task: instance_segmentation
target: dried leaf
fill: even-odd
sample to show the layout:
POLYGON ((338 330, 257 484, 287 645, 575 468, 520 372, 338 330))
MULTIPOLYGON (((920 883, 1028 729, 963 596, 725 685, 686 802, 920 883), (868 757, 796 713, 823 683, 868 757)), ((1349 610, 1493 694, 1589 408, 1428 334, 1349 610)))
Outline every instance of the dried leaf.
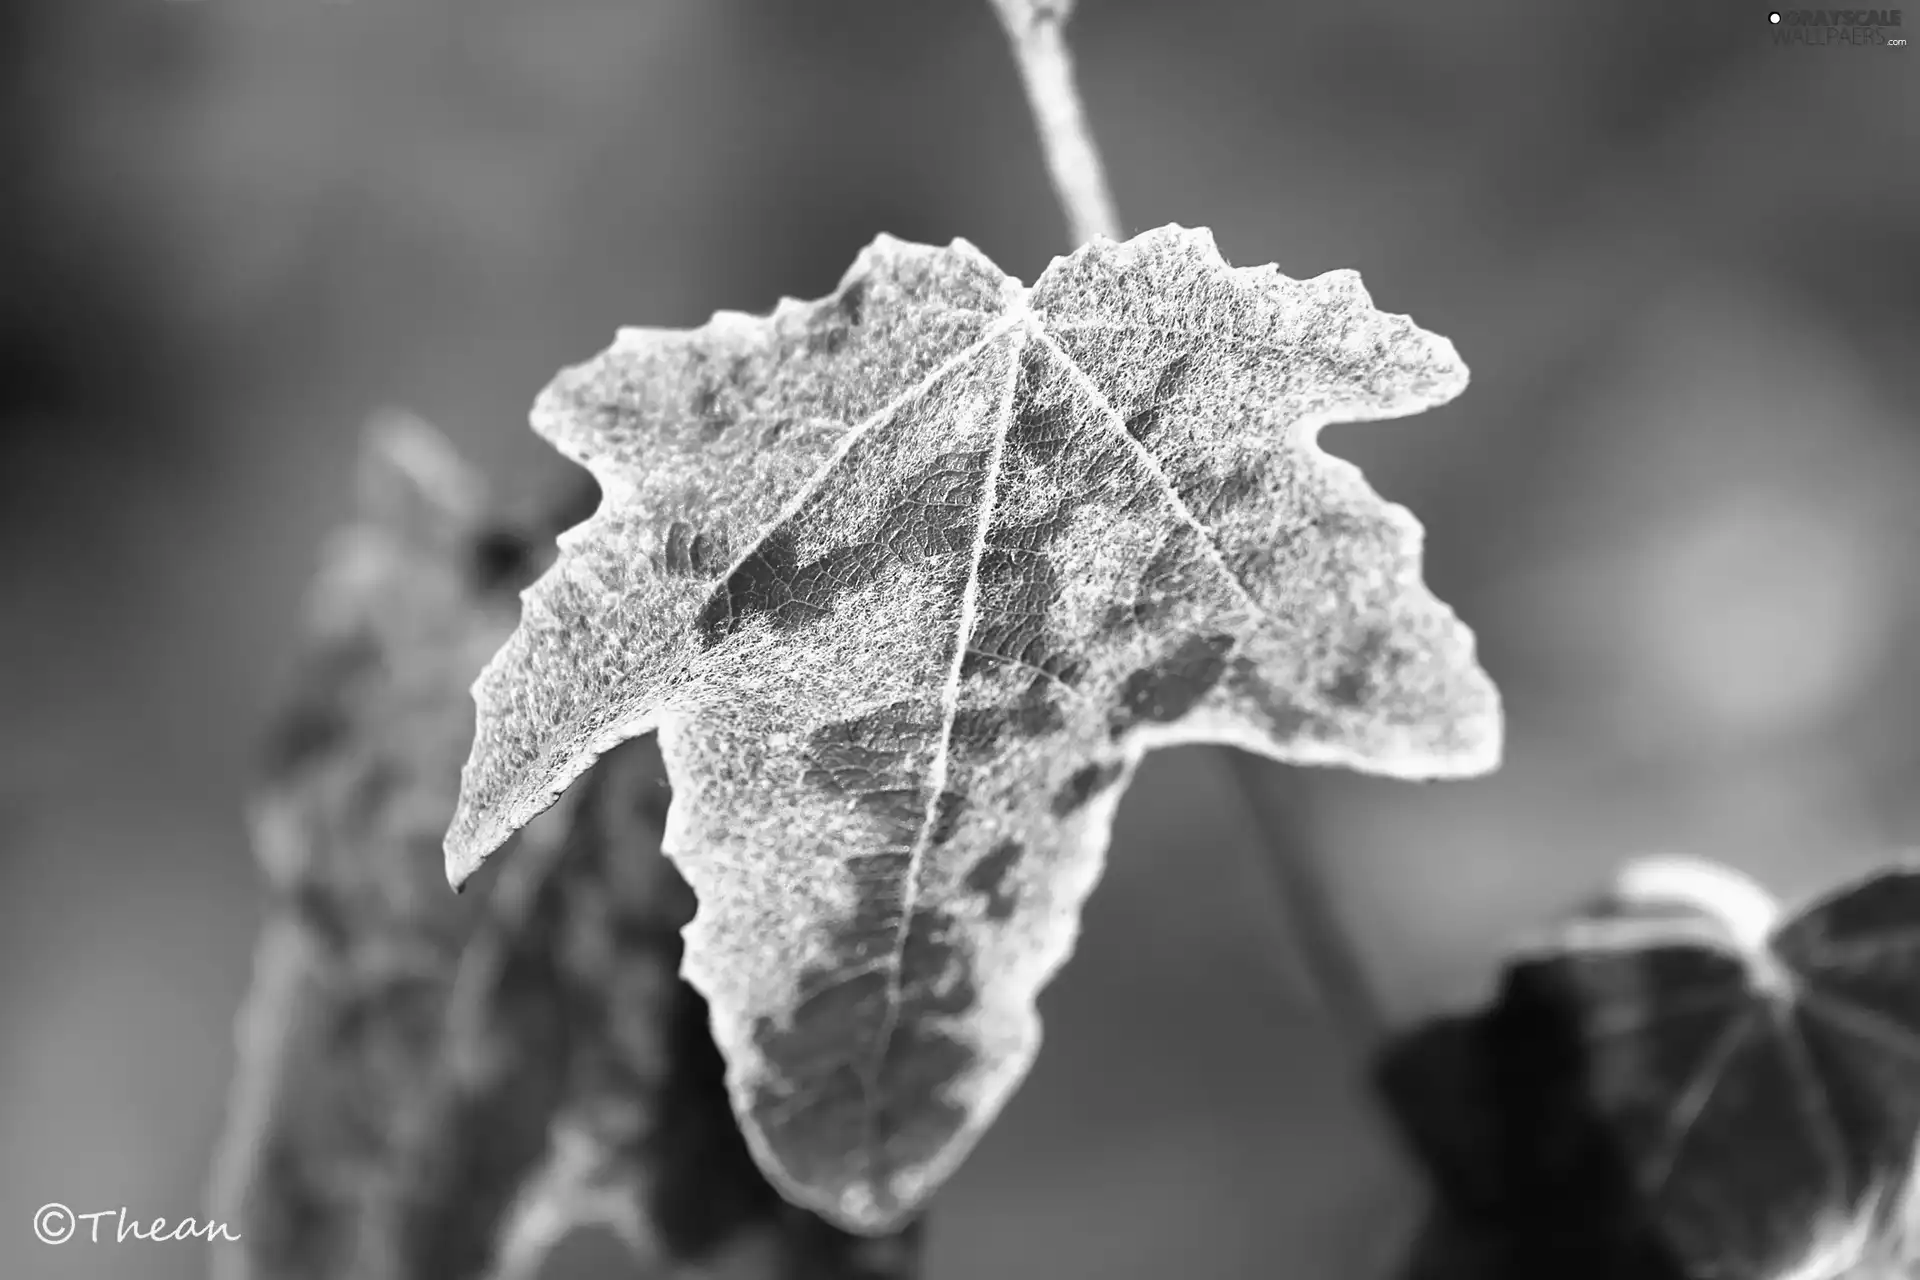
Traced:
POLYGON ((1920 864, 1889 867, 1835 890, 1781 922, 1763 897, 1711 864, 1662 860, 1630 869, 1626 891, 1512 962, 1495 1009, 1401 1057, 1386 1073, 1388 1095, 1439 1188, 1446 1211, 1411 1274, 1492 1280, 1548 1274, 1722 1280, 1894 1280, 1920 1268, 1914 1171, 1920 1123, 1920 864), (1646 896, 1643 882, 1690 880, 1688 901, 1646 896))
POLYGON ((486 590, 465 555, 487 515, 479 483, 425 424, 395 415, 378 421, 370 436, 360 479, 364 516, 333 539, 311 602, 312 643, 296 701, 281 718, 252 820, 256 852, 276 900, 257 954, 254 983, 239 1023, 239 1065, 215 1192, 243 1242, 215 1253, 221 1276, 313 1280, 357 1275, 366 1221, 391 1188, 396 1132, 441 1053, 446 1002, 477 903, 449 904, 431 856, 456 787, 459 752, 472 721, 460 706, 459 684, 515 623, 512 590, 486 590))
POLYGON ((1223 263, 1207 232, 1167 227, 1121 245, 1097 239, 1023 287, 962 240, 942 249, 880 238, 824 301, 783 303, 769 318, 722 312, 695 331, 626 330, 598 359, 562 372, 535 405, 534 426, 599 481, 605 500, 526 595, 521 627, 476 683, 479 724, 446 854, 456 884, 616 743, 656 729, 675 792, 666 847, 698 894, 683 972, 709 999, 738 1114, 758 1159, 787 1194, 860 1231, 896 1224, 953 1169, 1025 1073, 1040 1039, 1034 997, 1067 956, 1127 777, 1148 748, 1185 741, 1224 741, 1278 758, 1418 778, 1479 774, 1496 764, 1501 728, 1496 692, 1474 661, 1471 635, 1419 582, 1419 526, 1314 443, 1323 423, 1407 415, 1457 395, 1467 375, 1449 343, 1374 308, 1351 271, 1300 281, 1223 263))

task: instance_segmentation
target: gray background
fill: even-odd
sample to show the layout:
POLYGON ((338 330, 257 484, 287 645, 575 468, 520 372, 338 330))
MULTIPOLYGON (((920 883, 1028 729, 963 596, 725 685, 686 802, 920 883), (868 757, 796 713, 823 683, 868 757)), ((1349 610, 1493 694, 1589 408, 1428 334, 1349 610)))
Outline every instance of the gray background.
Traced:
MULTIPOLYGON (((1730 859, 1789 895, 1815 890, 1920 836, 1920 430, 1920 49, 1775 47, 1759 6, 1086 0, 1075 30, 1086 94, 1127 226, 1211 225, 1228 259, 1303 275, 1356 266, 1379 303, 1453 339, 1474 371, 1470 391, 1439 412, 1324 435, 1427 524, 1429 581, 1474 626, 1510 709, 1509 764, 1492 780, 1425 787, 1271 768, 1305 835, 1276 850, 1255 835, 1216 758, 1196 749, 1154 756, 1127 798, 1079 955, 1044 999, 1048 1045, 1030 1081, 936 1205, 935 1280, 1359 1275, 1409 1221, 1414 1195, 1337 1042, 1292 1002, 1282 934, 1257 868, 1263 856, 1321 859, 1387 997, 1405 1014, 1476 998, 1500 947, 1640 851, 1681 849, 1730 859)), ((351 456, 368 413, 398 403, 438 423, 511 494, 538 489, 564 466, 523 425, 550 373, 603 347, 619 323, 676 324, 825 291, 873 234, 970 239, 1027 279, 1065 246, 1012 69, 985 3, 866 0, 9 0, 0 13, 0 361, 0 1274, 17 1279, 177 1280, 204 1268, 202 1245, 38 1245, 28 1219, 43 1201, 179 1217, 200 1209, 260 907, 240 816, 259 726, 284 678, 319 541, 348 511, 351 456)), ((589 1274, 605 1242, 574 1241, 547 1275, 589 1274)))

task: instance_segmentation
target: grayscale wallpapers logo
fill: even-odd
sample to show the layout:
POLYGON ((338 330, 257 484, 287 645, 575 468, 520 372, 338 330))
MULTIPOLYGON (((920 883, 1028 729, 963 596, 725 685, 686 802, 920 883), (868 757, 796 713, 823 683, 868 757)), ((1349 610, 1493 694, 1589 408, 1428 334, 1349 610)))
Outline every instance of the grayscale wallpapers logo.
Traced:
POLYGON ((1771 11, 1768 15, 1774 44, 1812 48, 1821 47, 1868 46, 1905 47, 1907 42, 1902 30, 1902 11, 1897 9, 1829 10, 1828 9, 1771 11))

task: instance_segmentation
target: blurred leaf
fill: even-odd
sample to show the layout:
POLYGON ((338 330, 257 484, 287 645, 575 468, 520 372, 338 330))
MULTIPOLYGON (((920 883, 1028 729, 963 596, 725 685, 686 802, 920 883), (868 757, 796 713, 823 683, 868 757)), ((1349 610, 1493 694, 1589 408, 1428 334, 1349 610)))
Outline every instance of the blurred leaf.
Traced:
POLYGON ((1229 269, 1206 232, 1167 226, 1123 244, 1096 239, 1023 288, 963 240, 942 249, 879 238, 823 301, 786 301, 764 319, 726 312, 694 331, 627 330, 597 359, 562 372, 534 407, 534 426, 601 483, 603 507, 561 540, 561 558, 526 594, 522 625, 477 683, 478 731, 445 849, 456 883, 615 745, 656 728, 675 793, 666 846, 699 896, 684 971, 711 1003, 738 1116, 760 1163, 788 1195, 859 1231, 894 1225, 950 1174, 1025 1074, 1039 1043, 1034 998, 1071 950, 1080 905, 1097 878, 1117 798, 1146 749, 1182 741, 1225 741, 1278 758, 1419 778, 1476 774, 1496 764, 1501 726, 1496 690, 1474 661, 1472 636, 1419 582, 1419 525, 1314 443, 1323 423, 1402 416, 1451 399, 1468 376, 1449 343, 1374 308, 1352 271, 1295 282, 1273 268, 1229 269))
POLYGON ((1509 964, 1499 999, 1486 1014, 1429 1025, 1388 1052, 1381 1084, 1417 1156, 1434 1180, 1442 1205, 1408 1273, 1416 1277, 1498 1278, 1545 1275, 1720 1280, 1894 1280, 1920 1267, 1912 1177, 1920 1128, 1920 866, 1894 865, 1834 891, 1776 925, 1769 905, 1712 864, 1658 862, 1630 866, 1617 893, 1509 964), (1679 884, 1682 894, 1646 892, 1679 884))
POLYGON ((259 855, 278 899, 262 938, 253 990, 241 1019, 239 1075, 217 1172, 216 1200, 241 1242, 214 1250, 217 1275, 238 1280, 461 1280, 532 1275, 551 1244, 577 1224, 607 1223, 636 1253, 635 1275, 724 1274, 761 1280, 901 1280, 917 1270, 917 1233, 876 1241, 849 1235, 785 1203, 757 1172, 735 1127, 700 996, 675 976, 692 896, 657 849, 668 796, 656 753, 620 752, 576 797, 526 834, 520 856, 488 892, 456 897, 445 884, 440 843, 456 797, 458 761, 471 733, 470 677, 514 621, 513 593, 538 565, 531 537, 491 520, 478 482, 425 424, 393 417, 372 434, 361 484, 363 514, 331 547, 315 596, 315 640, 300 691, 281 724, 254 824, 259 855))

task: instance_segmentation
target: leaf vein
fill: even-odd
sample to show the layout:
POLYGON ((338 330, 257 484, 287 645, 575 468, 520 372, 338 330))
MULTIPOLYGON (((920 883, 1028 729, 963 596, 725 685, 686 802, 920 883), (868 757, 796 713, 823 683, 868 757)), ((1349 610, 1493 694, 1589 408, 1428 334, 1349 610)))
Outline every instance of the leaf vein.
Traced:
POLYGON ((1660 1146, 1649 1161, 1646 1176, 1646 1193, 1649 1199, 1658 1199, 1670 1179, 1682 1148, 1750 1030, 1755 1014, 1750 1009, 1745 1016, 1734 1019, 1716 1040, 1669 1115, 1660 1146))
POLYGON ((1839 1028, 1860 1038, 1870 1040, 1913 1061, 1920 1062, 1920 1035, 1890 1018, 1853 1000, 1825 991, 1803 988, 1800 997, 1802 1003, 1839 1028))
MULTIPOLYGON (((1022 320, 1025 312, 1015 311, 990 324, 978 339, 941 363, 915 384, 850 428, 818 468, 745 547, 719 578, 721 590, 747 563, 762 551, 769 537, 804 508, 826 484, 832 473, 862 439, 894 418, 903 409, 930 393, 945 377, 981 353, 1022 320)), ((622 674, 622 684, 631 675, 631 671, 622 674)))
POLYGON ((996 494, 1019 379, 1023 341, 1016 341, 1008 356, 1008 371, 998 425, 983 480, 979 515, 957 627, 957 637, 942 696, 942 710, 938 744, 927 775, 925 812, 905 872, 900 911, 887 968, 888 980, 883 1021, 861 1082, 868 1101, 862 1118, 865 1137, 862 1148, 869 1159, 875 1151, 875 1128, 878 1118, 879 1076, 899 1023, 905 950, 917 901, 920 875, 933 830, 938 822, 940 802, 951 763, 951 744, 958 715, 961 675, 973 629, 977 623, 980 573, 996 503, 996 494))
POLYGON ((1155 455, 1125 429, 1125 420, 1106 394, 1050 334, 1040 329, 1040 335, 1106 417, 1105 425, 1132 450, 1139 462, 1159 485, 1178 518, 1198 535, 1207 560, 1220 574, 1235 594, 1252 613, 1269 622, 1277 621, 1226 562, 1209 527, 1196 516, 1181 497, 1155 455))

